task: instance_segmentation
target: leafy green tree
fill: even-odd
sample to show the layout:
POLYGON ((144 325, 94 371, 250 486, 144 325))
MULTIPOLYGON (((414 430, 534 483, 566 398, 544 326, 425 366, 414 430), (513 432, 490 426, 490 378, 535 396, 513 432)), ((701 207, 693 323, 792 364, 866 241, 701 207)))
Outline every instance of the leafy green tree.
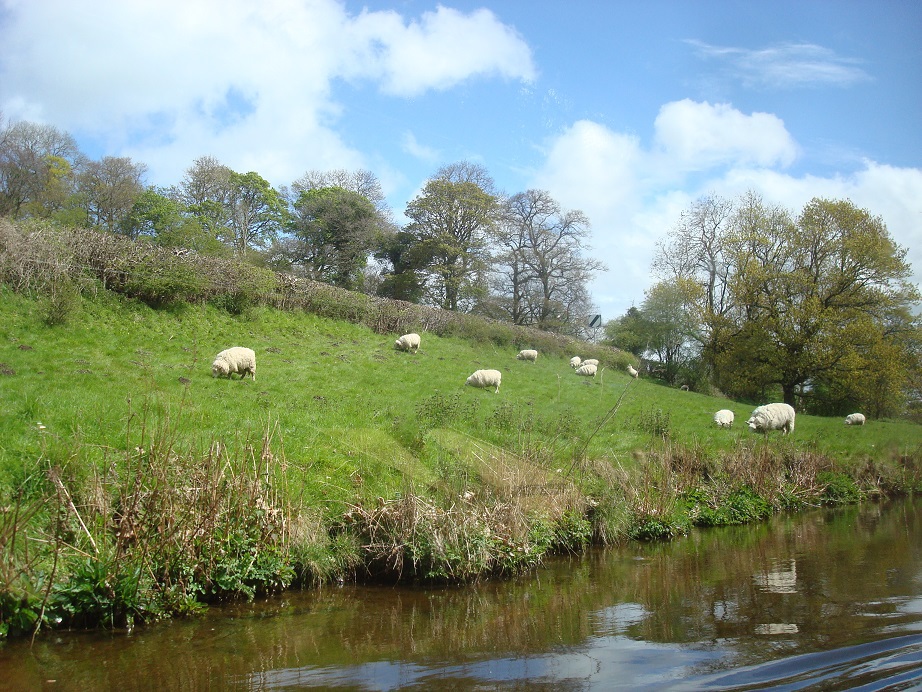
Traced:
POLYGON ((223 234, 224 241, 233 249, 235 256, 245 258, 254 250, 267 250, 280 234, 286 217, 285 205, 281 196, 270 184, 256 172, 250 172, 243 174, 231 172, 228 181, 230 186, 227 204, 228 222, 223 234))
POLYGON ((407 231, 400 231, 383 236, 379 242, 375 254, 376 258, 390 268, 383 273, 381 281, 377 289, 377 294, 383 297, 417 303, 421 301, 424 295, 424 271, 429 262, 429 257, 425 252, 425 248, 418 243, 416 236, 407 231))
POLYGON ((486 295, 486 274, 488 267, 488 237, 494 226, 498 210, 497 197, 486 190, 492 188, 492 181, 483 168, 466 162, 443 167, 425 186, 422 192, 406 206, 406 215, 411 221, 405 229, 414 237, 413 253, 428 260, 421 273, 425 276, 425 295, 429 302, 447 310, 468 310, 486 295))
POLYGON ((650 327, 638 307, 631 306, 623 316, 607 322, 604 327, 604 337, 603 342, 618 349, 631 353, 638 357, 642 357, 647 350, 650 327))
POLYGON ((179 186, 170 190, 169 196, 179 202, 198 222, 205 233, 216 238, 227 239, 231 234, 230 227, 233 187, 231 180, 234 171, 214 158, 205 156, 196 159, 186 171, 179 186))
POLYGON ((293 263, 301 267, 309 277, 348 289, 355 289, 360 286, 368 258, 382 229, 378 213, 372 203, 361 194, 338 187, 323 187, 302 191, 294 205, 289 225, 294 241, 288 245, 288 254, 293 263))
POLYGON ((204 254, 221 254, 222 244, 214 235, 203 227, 198 217, 190 214, 180 202, 161 191, 150 188, 140 194, 121 226, 121 232, 132 239, 147 238, 164 247, 191 249, 204 254))
POLYGON ((344 169, 336 169, 327 171, 310 170, 292 184, 295 201, 302 192, 324 188, 338 187, 362 196, 372 204, 382 221, 391 222, 392 214, 380 182, 372 172, 364 169, 351 171, 344 169))
MULTIPOLYGON (((808 203, 794 224, 758 224, 758 230, 740 228, 733 260, 738 269, 731 284, 738 303, 748 307, 742 327, 748 341, 760 340, 757 362, 764 382, 780 386, 785 401, 793 404, 798 396, 810 398, 818 384, 833 385, 866 375, 887 343, 896 344, 888 335, 894 315, 907 314, 909 306, 920 297, 910 282, 911 268, 905 260, 906 250, 893 243, 882 220, 846 200, 814 199, 808 203)), ((886 359, 893 375, 887 394, 896 397, 909 376, 896 357, 886 359)), ((902 323, 895 328, 901 332, 910 326, 902 323)))
POLYGON ((765 204, 757 195, 749 192, 729 207, 723 200, 707 200, 710 209, 720 208, 720 223, 705 226, 707 243, 682 242, 684 227, 658 257, 658 267, 669 267, 677 279, 683 279, 703 358, 721 389, 735 395, 761 399, 780 395, 787 403, 804 403, 812 410, 830 412, 858 406, 894 411, 900 408, 911 380, 912 344, 919 327, 911 314, 920 294, 909 281, 911 269, 905 258, 907 252, 892 241, 882 220, 846 200, 813 199, 796 218, 783 209, 765 204))
POLYGON ((624 316, 605 325, 606 343, 657 363, 659 375, 668 382, 674 383, 681 372, 688 371, 697 354, 692 337, 694 330, 693 312, 687 302, 688 296, 694 294, 694 288, 685 285, 685 280, 675 279, 656 283, 645 292, 645 298, 640 308, 631 307, 624 316))
POLYGON ((669 282, 660 282, 647 289, 641 311, 647 330, 647 354, 652 354, 662 367, 664 380, 674 384, 682 367, 695 355, 689 344, 692 327, 690 313, 686 301, 689 291, 683 286, 681 279, 669 282))

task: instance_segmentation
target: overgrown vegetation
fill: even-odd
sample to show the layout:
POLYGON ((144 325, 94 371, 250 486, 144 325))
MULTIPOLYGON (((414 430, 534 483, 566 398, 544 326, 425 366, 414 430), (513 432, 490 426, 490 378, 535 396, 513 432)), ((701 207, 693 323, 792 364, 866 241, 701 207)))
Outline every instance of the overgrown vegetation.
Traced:
POLYGON ((403 303, 379 300, 221 260, 181 257, 106 236, 0 223, 0 392, 6 407, 0 431, 0 636, 26 634, 50 627, 129 627, 162 617, 194 613, 213 601, 350 579, 458 582, 520 573, 537 565, 548 551, 579 549, 589 543, 675 538, 694 527, 744 523, 783 510, 922 491, 922 435, 917 424, 873 419, 864 427, 845 427, 840 418, 799 417, 793 438, 754 436, 744 426, 719 431, 710 421, 715 409, 731 408, 743 422, 752 406, 661 386, 625 375, 626 354, 546 334, 403 303), (216 352, 234 343, 255 348, 259 362, 258 381, 211 379, 210 362, 216 352), (464 378, 478 367, 498 367, 505 373, 500 395, 465 387, 464 378), (574 376, 566 361, 574 353, 600 358, 606 368, 593 380, 574 376), (424 334, 419 354, 394 351, 393 335, 413 329, 424 334), (543 352, 536 364, 515 360, 515 352, 526 345, 543 352), (162 288, 164 275, 181 288, 181 298, 162 288))

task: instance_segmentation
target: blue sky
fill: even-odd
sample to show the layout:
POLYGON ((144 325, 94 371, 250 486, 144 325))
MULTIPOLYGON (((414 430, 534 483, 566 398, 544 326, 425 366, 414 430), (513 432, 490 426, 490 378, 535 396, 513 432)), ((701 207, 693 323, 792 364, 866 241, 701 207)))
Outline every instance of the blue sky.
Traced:
POLYGON ((397 218, 439 166, 464 159, 481 163, 507 194, 537 188, 548 190, 566 209, 582 209, 592 221, 591 252, 610 268, 591 284, 593 298, 606 321, 643 302, 655 246, 674 227, 682 210, 706 192, 732 197, 750 189, 797 212, 812 196, 846 198, 882 217, 896 241, 908 249, 917 284, 922 274, 922 1, 656 2, 513 0, 460 1, 244 0, 0 0, 0 110, 7 121, 26 120, 52 124, 73 134, 89 156, 126 155, 149 166, 148 183, 174 185, 197 156, 210 155, 240 172, 255 170, 277 186, 288 185, 310 169, 367 168, 379 177, 397 218))

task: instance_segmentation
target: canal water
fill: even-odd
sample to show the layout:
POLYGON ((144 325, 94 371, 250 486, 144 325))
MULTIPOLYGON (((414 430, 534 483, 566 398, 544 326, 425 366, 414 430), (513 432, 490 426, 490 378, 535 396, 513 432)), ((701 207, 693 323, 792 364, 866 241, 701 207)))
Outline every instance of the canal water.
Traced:
POLYGON ((123 633, 43 633, 34 643, 12 642, 0 647, 0 690, 202 689, 483 690, 734 689, 922 689, 922 499, 785 515, 755 526, 702 530, 672 543, 631 545, 556 558, 528 577, 457 588, 428 588, 345 586, 289 593, 264 602, 214 608, 202 618, 158 624, 123 633))

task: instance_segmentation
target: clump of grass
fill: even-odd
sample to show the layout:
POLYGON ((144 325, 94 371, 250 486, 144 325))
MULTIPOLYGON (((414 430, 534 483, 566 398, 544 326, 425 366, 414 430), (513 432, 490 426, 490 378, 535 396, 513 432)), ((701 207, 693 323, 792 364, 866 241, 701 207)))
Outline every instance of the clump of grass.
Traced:
POLYGON ((250 597, 288 587, 296 577, 289 554, 291 508, 280 485, 286 463, 271 451, 272 430, 267 430, 259 442, 245 441, 233 452, 217 441, 203 451, 185 449, 176 441, 175 430, 168 420, 151 429, 143 418, 137 444, 102 472, 70 479, 56 467, 48 471, 53 492, 42 500, 50 510, 44 518, 28 506, 4 522, 0 539, 5 542, 38 540, 52 548, 40 563, 12 549, 0 577, 0 602, 7 604, 2 617, 6 627, 22 630, 25 624, 46 625, 125 627, 179 613, 195 612, 206 602, 233 597, 250 597), (47 584, 39 610, 35 608, 36 595, 24 594, 19 585, 22 581, 47 584), (21 603, 14 613, 10 604, 21 603))
POLYGON ((517 574, 537 565, 553 544, 553 532, 540 522, 530 522, 514 503, 495 502, 487 504, 463 500, 446 506, 438 504, 413 493, 409 493, 388 502, 382 498, 374 508, 355 506, 344 517, 344 528, 360 537, 367 574, 370 578, 458 583, 475 580, 486 576, 517 574))
POLYGON ((460 393, 447 394, 437 393, 421 401, 416 407, 416 415, 418 420, 427 427, 442 427, 463 419, 470 418, 476 413, 477 403, 469 400, 465 401, 460 393))

